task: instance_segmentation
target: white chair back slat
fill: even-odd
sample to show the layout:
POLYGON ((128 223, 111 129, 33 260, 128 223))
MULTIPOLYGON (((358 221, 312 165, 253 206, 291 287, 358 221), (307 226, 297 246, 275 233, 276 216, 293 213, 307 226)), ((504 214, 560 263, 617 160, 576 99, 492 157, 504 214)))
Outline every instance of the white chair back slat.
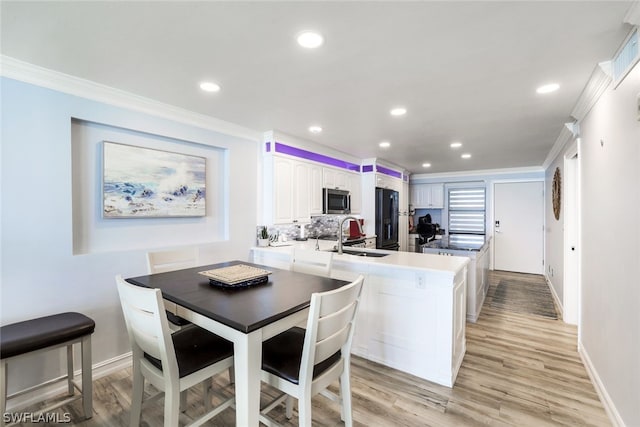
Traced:
POLYGON ((161 273, 165 272, 194 267, 198 265, 198 251, 196 247, 174 250, 151 252, 147 252, 147 264, 149 274, 161 273))
MULTIPOLYGON (((137 319, 135 320, 130 320, 132 334, 136 343, 144 352, 149 354, 154 357, 159 359, 161 355, 161 350, 160 350, 162 338, 158 335, 155 327, 143 319, 137 319)), ((136 310, 131 310, 129 313, 129 319, 141 316, 136 316, 136 310)))
POLYGON ((294 249, 292 255, 290 269, 293 271, 326 277, 330 276, 331 272, 333 253, 329 252, 312 250, 294 249))
POLYGON ((363 286, 364 276, 360 275, 354 282, 337 289, 322 293, 313 294, 311 299, 309 319, 308 319, 300 371, 300 383, 311 383, 313 375, 313 366, 328 358, 341 348, 348 354, 342 354, 343 359, 349 357, 350 346, 353 334, 353 327, 351 327, 357 313, 358 303, 363 286), (323 319, 322 331, 320 333, 320 324, 323 319), (344 314, 349 313, 350 317, 344 314))
POLYGON ((361 289, 357 286, 351 286, 351 284, 333 291, 331 291, 323 294, 320 304, 320 308, 319 317, 321 318, 333 313, 338 312, 352 303, 358 298, 361 289))
POLYGON ((354 301, 353 303, 339 311, 330 315, 318 319, 318 324, 316 342, 319 342, 334 334, 350 322, 353 318, 353 314, 358 304, 354 301))
POLYGON ((123 311, 132 347, 138 349, 162 361, 164 375, 177 375, 177 362, 175 358, 175 353, 165 312, 161 291, 157 289, 146 288, 133 285, 127 282, 120 276, 115 276, 123 311))
POLYGON ((348 322, 345 326, 333 335, 323 340, 316 343, 315 348, 315 354, 314 363, 317 364, 323 361, 331 356, 341 349, 347 341, 352 325, 348 322))

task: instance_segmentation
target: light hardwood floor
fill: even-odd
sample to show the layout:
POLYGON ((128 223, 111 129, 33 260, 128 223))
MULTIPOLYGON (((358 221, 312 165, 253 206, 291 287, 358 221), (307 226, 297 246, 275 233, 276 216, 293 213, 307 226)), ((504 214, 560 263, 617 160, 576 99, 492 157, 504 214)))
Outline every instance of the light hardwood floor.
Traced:
MULTIPOLYGON (((576 328, 559 321, 492 308, 491 297, 499 280, 545 280, 540 276, 524 275, 502 272, 490 272, 491 287, 477 323, 467 323, 467 351, 455 385, 450 389, 357 357, 352 358, 352 387, 354 422, 356 426, 536 426, 611 426, 576 349, 576 328)), ((128 426, 131 387, 131 370, 126 369, 94 381, 94 418, 76 424, 82 426, 128 426)), ((341 426, 338 405, 319 395, 313 399, 313 426, 341 426)), ((158 400, 143 408, 142 426, 162 425, 162 401, 158 400)), ((233 409, 228 409, 206 425, 217 426, 234 426, 235 420, 233 409)), ((196 416, 201 408, 200 391, 189 392, 187 415, 196 416)), ((71 413, 73 420, 82 420, 81 402, 75 402, 57 411, 71 413)), ((278 408, 270 414, 285 426, 297 425, 296 410, 292 420, 287 422, 282 408, 278 408)), ((225 373, 216 379, 224 396, 233 393, 225 373)), ((264 387, 263 394, 269 395, 273 392, 264 387)))

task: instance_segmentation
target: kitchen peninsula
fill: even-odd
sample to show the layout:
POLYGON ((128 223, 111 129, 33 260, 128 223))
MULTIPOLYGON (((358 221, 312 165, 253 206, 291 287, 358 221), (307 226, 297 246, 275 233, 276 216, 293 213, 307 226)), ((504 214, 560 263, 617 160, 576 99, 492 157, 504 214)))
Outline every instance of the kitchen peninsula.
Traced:
POLYGON ((489 287, 488 275, 490 260, 489 250, 490 244, 490 237, 483 242, 473 243, 468 242, 464 243, 452 241, 448 236, 422 245, 421 249, 423 254, 430 254, 468 257, 470 261, 467 267, 467 290, 466 294, 467 302, 467 320, 474 323, 477 321, 489 287))
MULTIPOLYGON (((467 265, 469 261, 467 257, 447 257, 404 252, 357 249, 352 249, 353 254, 334 254, 331 277, 344 280, 354 280, 360 273, 365 275, 364 287, 352 347, 353 354, 449 387, 453 386, 466 349, 465 330, 467 265), (361 256, 360 253, 372 253, 378 256, 361 256)), ((303 242, 292 242, 291 246, 269 247, 255 247, 251 249, 252 260, 256 263, 277 268, 288 268, 294 249, 315 250, 316 240, 303 242)), ((317 241, 320 251, 332 251, 336 241, 317 241)))

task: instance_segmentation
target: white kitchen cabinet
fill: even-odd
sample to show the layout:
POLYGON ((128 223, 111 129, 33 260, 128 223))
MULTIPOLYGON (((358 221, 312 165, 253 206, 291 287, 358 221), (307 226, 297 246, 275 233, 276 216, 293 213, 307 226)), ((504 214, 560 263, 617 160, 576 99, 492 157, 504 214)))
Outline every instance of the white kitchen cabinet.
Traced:
POLYGON ((310 166, 308 163, 298 162, 294 161, 294 179, 292 183, 293 201, 293 222, 310 222, 310 208, 311 204, 310 200, 311 188, 311 181, 310 166))
POLYGON ((323 195, 322 191, 323 189, 323 174, 322 167, 316 164, 309 163, 310 171, 310 215, 319 215, 323 213, 323 201, 322 199, 323 195))
POLYGON ((292 186, 294 179, 294 164, 292 160, 278 157, 274 157, 273 162, 273 223, 276 224, 293 222, 293 195, 292 186))
POLYGON ((323 187, 328 188, 346 190, 348 189, 347 178, 347 172, 338 169, 327 167, 323 167, 323 187))
POLYGON ((410 186, 410 204, 417 209, 444 209, 444 184, 440 183, 436 184, 414 184, 410 186))
POLYGON ((285 224, 299 222, 309 222, 311 213, 322 213, 322 187, 315 187, 319 185, 320 167, 307 162, 299 161, 283 157, 273 156, 273 224, 285 224))
POLYGON ((400 192, 402 189, 402 181, 396 178, 391 177, 380 173, 376 173, 376 188, 382 188, 394 190, 400 192))
POLYGON ((360 174, 356 173, 346 173, 347 189, 350 193, 351 205, 351 214, 360 214, 362 210, 362 185, 361 178, 360 174))

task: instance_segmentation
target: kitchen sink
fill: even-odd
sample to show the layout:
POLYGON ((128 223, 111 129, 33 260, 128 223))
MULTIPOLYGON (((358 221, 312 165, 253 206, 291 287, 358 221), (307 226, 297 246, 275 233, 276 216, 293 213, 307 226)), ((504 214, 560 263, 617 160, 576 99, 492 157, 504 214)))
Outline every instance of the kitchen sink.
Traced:
MULTIPOLYGON (((390 254, 373 252, 357 251, 353 250, 343 249, 343 253, 346 254, 357 256, 366 257, 384 257, 390 254)), ((339 250, 335 249, 330 252, 332 252, 337 253, 338 251, 339 250)))

